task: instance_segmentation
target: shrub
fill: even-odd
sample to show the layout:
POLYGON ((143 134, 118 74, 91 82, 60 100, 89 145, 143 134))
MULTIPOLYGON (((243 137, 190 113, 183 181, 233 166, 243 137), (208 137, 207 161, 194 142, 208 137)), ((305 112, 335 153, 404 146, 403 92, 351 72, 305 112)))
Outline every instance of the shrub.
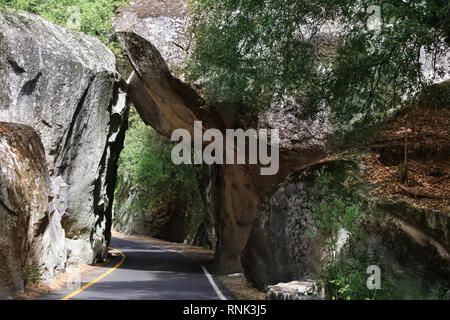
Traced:
POLYGON ((29 286, 29 285, 37 283, 42 281, 43 277, 43 274, 37 267, 30 265, 23 267, 23 275, 24 283, 25 287, 29 286))

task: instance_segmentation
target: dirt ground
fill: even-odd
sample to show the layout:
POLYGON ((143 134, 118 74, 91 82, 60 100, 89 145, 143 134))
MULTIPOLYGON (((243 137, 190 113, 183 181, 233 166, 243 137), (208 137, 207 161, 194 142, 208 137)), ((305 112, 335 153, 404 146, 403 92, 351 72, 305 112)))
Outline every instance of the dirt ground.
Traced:
POLYGON ((450 108, 429 108, 425 107, 414 109, 398 116, 371 142, 372 153, 363 159, 369 170, 370 180, 377 186, 374 194, 390 199, 401 198, 407 198, 413 207, 450 212, 450 108), (407 178, 402 180, 404 170, 405 162, 407 167, 407 178))
POLYGON ((53 279, 49 284, 46 284, 41 282, 28 285, 25 290, 25 293, 21 294, 14 294, 12 295, 14 299, 23 300, 33 300, 37 298, 42 295, 47 294, 51 292, 59 290, 63 288, 72 281, 75 277, 92 272, 98 267, 103 265, 107 260, 104 263, 93 266, 87 265, 82 265, 78 268, 75 268, 69 272, 60 273, 58 277, 53 279))

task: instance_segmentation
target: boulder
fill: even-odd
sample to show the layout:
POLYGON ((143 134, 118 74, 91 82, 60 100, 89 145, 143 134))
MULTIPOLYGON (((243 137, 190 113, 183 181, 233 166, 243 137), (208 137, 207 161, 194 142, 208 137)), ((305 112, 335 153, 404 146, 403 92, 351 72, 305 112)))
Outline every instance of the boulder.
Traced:
POLYGON ((37 268, 48 279, 64 267, 65 260, 64 237, 64 231, 61 227, 61 215, 49 203, 49 199, 53 197, 43 146, 38 134, 29 126, 18 124, 0 122, 0 245, 2 249, 0 256, 0 285, 4 285, 14 291, 20 292, 24 290, 23 270, 27 267, 37 268))
MULTIPOLYGON (((173 0, 166 2, 158 2, 142 0, 121 8, 121 12, 115 20, 115 29, 132 63, 134 71, 128 81, 130 97, 144 122, 154 128, 163 135, 170 136, 175 129, 183 128, 193 134, 194 121, 202 120, 204 129, 213 128, 223 131, 228 128, 240 128, 238 116, 222 115, 219 108, 204 108, 205 102, 197 86, 186 82, 183 72, 185 58, 192 40, 188 33, 188 9, 187 2, 183 0, 173 0)), ((218 241, 216 253, 217 266, 225 273, 242 272, 241 257, 259 209, 260 199, 288 174, 295 167, 313 163, 325 157, 327 150, 327 136, 332 131, 327 122, 327 113, 323 112, 314 119, 301 120, 293 116, 285 117, 290 112, 275 108, 260 118, 256 127, 269 129, 274 128, 287 133, 281 135, 281 167, 279 173, 273 176, 260 176, 260 166, 232 165, 218 165, 217 176, 213 178, 217 195, 215 218, 218 241)), ((289 102, 293 109, 300 107, 289 102)))
MULTIPOLYGON (((383 280, 386 286, 392 282, 400 288, 410 280, 414 288, 425 297, 433 291, 447 292, 450 288, 450 252, 448 244, 448 234, 450 222, 450 211, 441 211, 419 208, 410 199, 400 197, 387 200, 382 195, 374 194, 375 185, 364 160, 331 160, 308 168, 287 179, 272 196, 262 203, 259 213, 242 256, 242 261, 247 278, 260 290, 268 290, 268 299, 304 299, 297 295, 297 288, 290 285, 273 285, 280 282, 287 283, 294 279, 300 281, 311 278, 319 279, 322 275, 321 269, 328 249, 320 235, 320 226, 315 225, 312 216, 311 206, 321 206, 320 188, 325 186, 317 185, 316 172, 327 173, 344 189, 349 188, 351 198, 359 207, 360 218, 357 227, 365 235, 361 239, 355 234, 356 244, 367 253, 374 253, 383 272, 383 280), (318 232, 319 237, 312 237, 313 232, 318 232)), ((349 233, 343 229, 339 229, 336 239, 334 254, 338 262, 348 261, 355 258, 348 254, 349 233)), ((399 298, 416 297, 410 292, 403 292, 399 298)))
POLYGON ((0 287, 0 301, 4 300, 8 300, 12 299, 11 297, 6 294, 6 290, 5 290, 0 287))
POLYGON ((111 215, 118 156, 122 149, 127 118, 126 99, 121 79, 116 70, 114 54, 96 38, 62 28, 36 15, 24 12, 10 13, 0 10, 0 120, 30 125, 40 134, 43 144, 53 192, 51 204, 62 218, 61 222, 67 239, 84 243, 76 246, 86 247, 82 260, 86 263, 91 263, 104 257, 110 236, 111 215))
POLYGON ((276 285, 269 286, 266 295, 266 300, 319 300, 325 298, 325 292, 323 283, 320 281, 307 280, 302 282, 298 281, 292 281, 288 283, 280 283, 276 285))
MULTIPOLYGON (((203 110, 204 101, 192 86, 184 82, 181 72, 183 60, 186 55, 186 49, 189 39, 186 35, 188 6, 184 0, 176 0, 169 3, 157 3, 150 1, 140 1, 125 7, 115 21, 115 29, 132 63, 134 71, 128 81, 130 97, 144 122, 162 134, 170 137, 174 130, 184 128, 194 135, 194 121, 202 120, 205 128, 225 128, 219 114, 203 110)), ((219 222, 216 228, 218 235, 218 243, 217 258, 222 269, 229 272, 241 270, 240 254, 245 245, 257 207, 258 200, 253 191, 245 169, 241 166, 229 166, 218 169, 217 188, 219 192, 219 213, 215 214, 219 222), (234 197, 238 197, 239 207, 233 205, 234 197)))
POLYGON ((303 181, 298 183, 281 187, 267 202, 263 202, 257 218, 255 222, 241 260, 246 271, 247 278, 260 290, 265 290, 267 285, 282 282, 288 282, 294 279, 302 279, 306 273, 314 273, 320 259, 317 255, 318 248, 313 240, 308 236, 308 232, 314 225, 309 213, 310 207, 310 194, 309 190, 310 183, 303 181))

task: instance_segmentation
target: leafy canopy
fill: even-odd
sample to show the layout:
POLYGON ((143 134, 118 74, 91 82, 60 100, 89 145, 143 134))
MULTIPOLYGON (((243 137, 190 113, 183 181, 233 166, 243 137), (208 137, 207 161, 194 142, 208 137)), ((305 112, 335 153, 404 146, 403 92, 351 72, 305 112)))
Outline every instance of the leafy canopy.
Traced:
POLYGON ((379 3, 381 27, 377 29, 371 28, 368 22, 375 17, 373 10, 373 0, 191 0, 193 43, 192 52, 187 62, 187 72, 191 81, 202 85, 209 104, 218 106, 227 103, 242 105, 247 112, 260 112, 274 103, 280 103, 286 95, 294 97, 310 112, 325 104, 341 119, 348 120, 360 113, 360 118, 377 115, 414 96, 419 89, 430 83, 421 74, 421 50, 434 53, 435 58, 449 51, 450 2, 443 0, 387 0, 379 3), (327 27, 335 32, 323 32, 327 27))

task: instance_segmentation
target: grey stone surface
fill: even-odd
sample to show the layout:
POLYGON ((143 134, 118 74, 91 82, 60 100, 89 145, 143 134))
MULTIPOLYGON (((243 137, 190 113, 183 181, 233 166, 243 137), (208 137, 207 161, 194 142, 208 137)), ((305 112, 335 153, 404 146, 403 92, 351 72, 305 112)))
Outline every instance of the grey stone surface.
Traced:
POLYGON ((0 122, 0 245, 1 249, 0 258, 0 285, 4 285, 14 291, 20 292, 24 290, 23 269, 27 266, 31 266, 45 272, 46 277, 50 277, 63 268, 65 260, 64 235, 60 222, 61 216, 49 205, 48 198, 52 197, 50 180, 46 164, 43 145, 37 133, 29 126, 18 124, 0 122))
MULTIPOLYGON (((151 43, 158 51, 167 64, 168 69, 173 76, 179 77, 183 80, 181 69, 183 67, 190 43, 190 37, 187 30, 188 18, 187 20, 188 8, 187 1, 183 0, 175 0, 170 3, 147 1, 140 1, 143 3, 133 3, 128 7, 122 8, 122 11, 114 21, 116 32, 123 33, 127 33, 132 32, 151 43)), ((146 63, 153 63, 151 60, 146 63)))
POLYGON ((118 188, 116 194, 116 198, 115 205, 113 209, 113 229, 118 232, 125 234, 144 235, 152 235, 152 230, 145 220, 148 213, 137 209, 136 206, 139 196, 138 190, 134 187, 132 182, 125 176, 122 181, 118 181, 118 188))
POLYGON ((54 207, 55 215, 60 215, 66 237, 73 240, 83 241, 88 244, 81 260, 87 264, 103 257, 110 237, 111 214, 116 171, 116 162, 123 143, 127 114, 126 97, 121 88, 121 78, 116 71, 115 58, 112 52, 96 38, 62 28, 38 16, 22 12, 11 14, 0 11, 0 120, 28 124, 38 132, 45 148, 46 160, 52 184, 53 194, 50 205, 54 207))
POLYGON ((316 254, 316 245, 308 234, 313 225, 309 212, 309 203, 310 195, 308 191, 308 184, 299 182, 282 187, 266 202, 261 205, 261 209, 256 220, 244 253, 241 259, 247 276, 259 289, 264 290, 267 284, 289 281, 293 279, 301 279, 307 274, 316 271, 312 268, 317 265, 316 254))
POLYGON ((308 281, 294 281, 287 283, 280 283, 276 285, 269 286, 266 295, 266 300, 319 300, 325 298, 325 290, 322 281, 306 280, 308 281))

